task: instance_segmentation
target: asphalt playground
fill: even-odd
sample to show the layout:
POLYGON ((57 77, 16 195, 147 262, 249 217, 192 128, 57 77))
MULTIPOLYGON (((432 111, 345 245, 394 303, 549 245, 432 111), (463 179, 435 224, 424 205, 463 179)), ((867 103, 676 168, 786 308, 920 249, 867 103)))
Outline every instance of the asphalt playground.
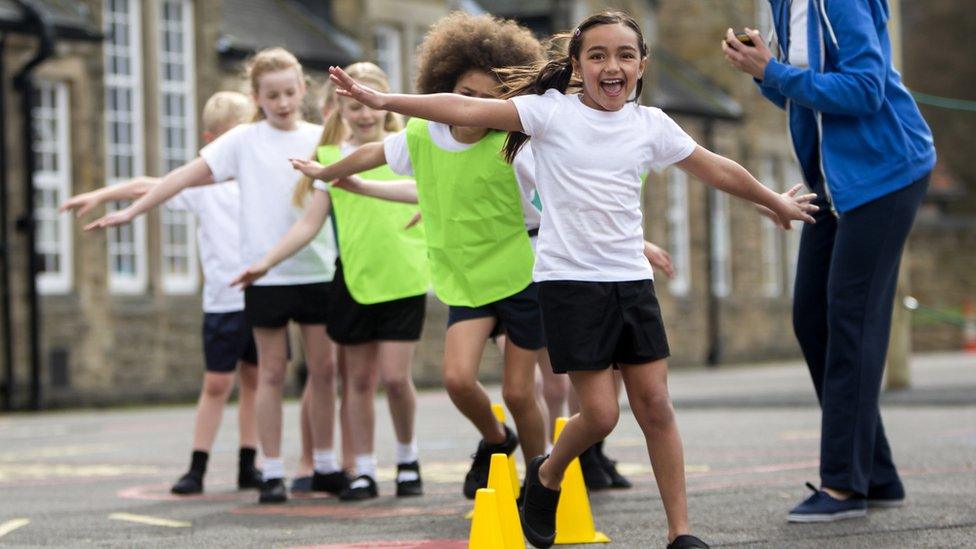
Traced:
MULTIPOLYGON (((377 401, 377 450, 380 467, 380 498, 366 502, 347 504, 325 495, 293 498, 285 505, 260 506, 255 493, 235 489, 237 443, 234 409, 229 407, 210 464, 204 496, 172 497, 167 488, 186 468, 194 408, 187 406, 90 410, 0 416, 0 547, 163 547, 390 548, 449 549, 467 547, 471 502, 461 496, 460 484, 477 441, 474 429, 465 422, 442 391, 422 392, 418 406, 418 436, 426 496, 400 500, 393 496, 392 432, 383 399, 377 401)), ((867 547, 976 547, 976 354, 941 354, 915 357, 912 389, 883 396, 883 418, 909 497, 903 508, 871 512, 867 518, 822 525, 787 524, 786 511, 807 494, 804 482, 817 482, 819 416, 805 369, 799 362, 672 371, 670 384, 685 445, 689 506, 695 533, 716 547, 796 547, 800 548, 867 547)), ((664 515, 637 422, 625 412, 606 449, 635 484, 633 489, 589 494, 596 528, 611 538, 608 548, 664 547, 666 529, 664 515)), ((297 403, 289 402, 285 414, 285 468, 294 469, 298 453, 297 403)))

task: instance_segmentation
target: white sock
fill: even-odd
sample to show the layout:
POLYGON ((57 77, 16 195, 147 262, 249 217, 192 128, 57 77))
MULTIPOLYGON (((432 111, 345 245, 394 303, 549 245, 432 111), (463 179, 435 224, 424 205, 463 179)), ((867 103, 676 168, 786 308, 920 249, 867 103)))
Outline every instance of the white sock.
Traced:
POLYGON ((358 476, 365 475, 375 479, 376 475, 376 460, 374 454, 362 454, 355 456, 355 463, 358 476))
POLYGON ((396 464, 407 464, 418 460, 417 442, 413 439, 410 443, 404 444, 397 442, 396 447, 396 464))
POLYGON ((265 456, 263 460, 262 473, 262 477, 264 481, 275 479, 282 479, 284 476, 284 470, 283 459, 279 457, 277 458, 273 458, 265 456))
POLYGON ((313 452, 313 463, 314 471, 321 474, 329 474, 341 470, 336 459, 335 453, 332 449, 320 450, 315 449, 313 452))

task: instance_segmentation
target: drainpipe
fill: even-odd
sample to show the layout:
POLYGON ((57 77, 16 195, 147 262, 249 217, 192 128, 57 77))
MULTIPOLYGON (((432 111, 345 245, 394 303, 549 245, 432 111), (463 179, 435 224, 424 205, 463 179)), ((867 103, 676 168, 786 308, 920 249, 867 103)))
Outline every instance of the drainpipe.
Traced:
POLYGON ((9 271, 10 266, 7 227, 7 203, 8 197, 7 180, 6 113, 6 97, 3 86, 5 71, 3 61, 7 35, 0 35, 0 323, 3 329, 0 339, 0 348, 2 348, 3 372, 3 380, 0 384, 0 397, 2 397, 2 410, 9 411, 13 409, 13 386, 15 381, 13 366, 13 340, 9 271))
MULTIPOLYGON (((712 213, 714 208, 716 190, 709 187, 706 191, 706 212, 705 219, 707 260, 706 265, 706 332, 708 345, 706 359, 706 364, 710 367, 717 367, 721 361, 722 357, 720 315, 720 302, 713 289, 713 282, 716 275, 713 269, 712 252, 714 244, 713 233, 714 222, 712 213)), ((714 135, 714 120, 707 117, 704 122, 703 133, 705 147, 709 150, 715 150, 714 135)))
POLYGON ((32 145, 35 140, 32 116, 35 88, 33 72, 42 62, 53 54, 55 38, 54 28, 46 13, 36 0, 15 0, 25 12, 25 28, 34 28, 39 41, 36 53, 14 78, 14 85, 21 98, 21 112, 24 119, 22 130, 24 165, 24 213, 17 219, 16 229, 26 235, 26 295, 29 306, 29 357, 31 372, 29 409, 41 410, 40 317, 36 278, 39 268, 36 250, 34 190, 33 179, 36 168, 32 145))

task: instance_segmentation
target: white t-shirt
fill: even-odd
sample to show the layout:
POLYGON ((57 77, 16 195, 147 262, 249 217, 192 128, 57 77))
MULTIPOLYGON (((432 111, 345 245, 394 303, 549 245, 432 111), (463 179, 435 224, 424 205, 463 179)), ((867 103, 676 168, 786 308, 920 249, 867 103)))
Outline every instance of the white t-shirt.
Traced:
MULTIPOLYGON (((514 159, 513 166, 520 190, 524 216, 527 229, 531 230, 539 227, 541 217, 539 211, 532 202, 533 195, 535 188, 534 162, 530 147, 524 147, 514 159)), ((406 130, 385 137, 384 148, 387 164, 394 172, 403 175, 413 176, 413 170, 407 141, 406 130)), ((458 141, 451 133, 449 125, 435 122, 429 122, 429 131, 433 142, 442 149, 453 152, 464 151, 474 145, 458 141)))
POLYGON ((185 189, 166 203, 167 208, 191 212, 196 218, 197 228, 197 246, 204 276, 203 309, 204 313, 225 313, 244 310, 243 291, 230 287, 231 281, 244 270, 245 266, 241 260, 240 249, 239 213, 240 203, 239 187, 235 180, 222 183, 185 189))
POLYGON ((796 67, 806 68, 809 66, 808 43, 808 0, 792 0, 790 11, 790 32, 788 57, 789 65, 796 67))
POLYGON ((528 95, 512 98, 524 130, 530 136, 535 159, 535 180, 543 206, 534 280, 625 281, 653 278, 643 252, 643 219, 641 207, 642 175, 685 159, 695 150, 697 143, 660 109, 629 104, 614 112, 595 110, 583 104, 579 95, 565 95, 551 88, 543 95, 528 95))
MULTIPOLYGON (((288 158, 308 158, 314 153, 322 132, 322 126, 301 122, 296 130, 283 132, 264 121, 239 125, 203 148, 200 154, 210 168, 216 181, 236 179, 240 187, 241 256, 244 263, 250 265, 262 258, 287 232, 303 213, 292 204, 292 192, 301 175, 291 167, 288 158)), ((292 285, 332 281, 337 250, 330 218, 310 244, 269 271, 256 285, 292 285)))

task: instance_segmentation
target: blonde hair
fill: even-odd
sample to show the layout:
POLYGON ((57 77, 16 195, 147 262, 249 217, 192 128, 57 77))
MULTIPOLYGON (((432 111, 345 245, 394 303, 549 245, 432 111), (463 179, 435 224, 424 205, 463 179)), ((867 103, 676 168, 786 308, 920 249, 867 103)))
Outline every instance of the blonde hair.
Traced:
MULTIPOLYGON (((256 96, 259 90, 259 81, 261 76, 270 72, 276 72, 294 68, 301 83, 305 83, 305 76, 301 65, 298 60, 292 53, 281 47, 273 47, 261 50, 255 54, 246 66, 246 73, 251 85, 252 93, 256 96)), ((263 120, 265 116, 262 109, 257 108, 254 115, 253 121, 263 120)))
MULTIPOLYGON (((329 145, 340 145, 347 134, 348 128, 341 116, 340 100, 352 100, 339 97, 335 92, 335 85, 327 86, 324 101, 327 105, 331 100, 334 106, 325 121, 323 131, 316 150, 312 152, 312 159, 316 159, 318 147, 329 145)), ((358 62, 348 66, 344 70, 349 76, 381 92, 389 92, 390 88, 387 76, 379 66, 369 62, 358 62)), ((313 190, 313 180, 307 176, 302 176, 295 188, 293 195, 293 203, 297 206, 302 207, 313 190)), ((390 133, 400 131, 403 126, 401 117, 395 113, 387 111, 384 120, 383 130, 390 133)))
POLYGON ((253 118, 256 108, 252 100, 243 93, 232 91, 220 91, 213 94, 205 103, 202 114, 203 131, 216 135, 223 133, 232 128, 253 118))

